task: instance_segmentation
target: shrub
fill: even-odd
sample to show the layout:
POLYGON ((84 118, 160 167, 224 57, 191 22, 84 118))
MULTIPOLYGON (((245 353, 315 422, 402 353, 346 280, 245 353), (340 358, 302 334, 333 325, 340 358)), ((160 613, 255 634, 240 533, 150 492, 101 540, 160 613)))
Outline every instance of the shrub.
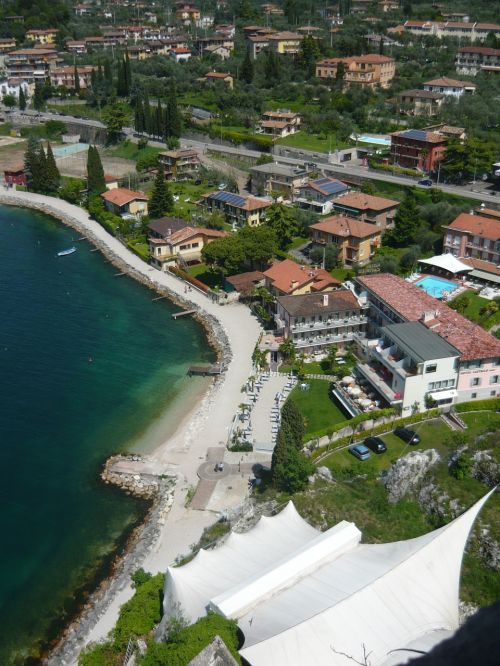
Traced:
POLYGON ((450 474, 458 480, 464 480, 470 477, 472 466, 472 462, 468 456, 461 454, 453 465, 450 469, 450 474))
POLYGON ((500 411, 500 397, 490 399, 478 400, 467 402, 460 403, 455 406, 455 411, 459 413, 474 411, 500 411))
POLYGON ((253 451, 253 445, 249 442, 238 442, 228 447, 228 450, 232 452, 249 452, 253 451))

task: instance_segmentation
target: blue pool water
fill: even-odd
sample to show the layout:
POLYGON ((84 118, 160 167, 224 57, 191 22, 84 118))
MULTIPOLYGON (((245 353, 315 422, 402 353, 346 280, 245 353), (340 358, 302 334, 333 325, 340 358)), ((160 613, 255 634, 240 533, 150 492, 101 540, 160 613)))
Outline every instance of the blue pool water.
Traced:
POLYGON ((361 142, 368 143, 385 146, 391 146, 391 140, 382 137, 378 137, 367 135, 361 135, 356 139, 361 142))
POLYGON ((453 292, 458 287, 455 283, 439 278, 432 276, 427 276, 415 283, 415 284, 432 296, 436 298, 442 298, 444 292, 453 292))
POLYGON ((53 151, 54 156, 59 157, 65 157, 88 149, 88 144, 84 143, 74 143, 76 144, 71 144, 57 148, 54 148, 53 151))

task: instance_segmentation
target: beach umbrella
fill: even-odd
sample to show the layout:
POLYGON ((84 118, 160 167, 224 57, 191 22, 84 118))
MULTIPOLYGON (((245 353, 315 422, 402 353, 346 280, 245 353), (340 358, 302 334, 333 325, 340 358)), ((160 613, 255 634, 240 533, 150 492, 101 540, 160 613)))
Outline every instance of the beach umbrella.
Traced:
POLYGON ((350 387, 348 388, 348 392, 353 396, 358 396, 361 394, 361 390, 360 388, 355 386, 356 387, 350 387))
POLYGON ((345 384, 349 384, 354 383, 355 379, 351 376, 346 376, 342 379, 342 383, 345 384))
POLYGON ((364 408, 369 406, 372 404, 370 400, 367 399, 363 399, 359 401, 359 404, 364 408))

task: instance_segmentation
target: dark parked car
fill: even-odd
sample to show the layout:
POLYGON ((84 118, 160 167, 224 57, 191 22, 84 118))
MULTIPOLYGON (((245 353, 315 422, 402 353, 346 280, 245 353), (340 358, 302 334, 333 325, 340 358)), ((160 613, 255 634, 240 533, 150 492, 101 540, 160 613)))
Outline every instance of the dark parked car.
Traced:
POLYGON ((410 429, 403 427, 398 427, 394 429, 394 434, 404 441, 410 444, 420 444, 420 438, 416 432, 410 429))
POLYGON ((385 452, 387 449, 386 445, 382 439, 378 437, 369 437, 364 440, 364 445, 370 449, 375 453, 378 454, 385 452))
POLYGON ((371 454, 368 448, 362 444, 358 444, 349 447, 349 452, 358 459, 363 461, 369 459, 371 454))
POLYGON ((419 185, 427 187, 431 187, 433 185, 433 181, 430 179, 421 179, 423 180, 419 180, 418 183, 419 185))

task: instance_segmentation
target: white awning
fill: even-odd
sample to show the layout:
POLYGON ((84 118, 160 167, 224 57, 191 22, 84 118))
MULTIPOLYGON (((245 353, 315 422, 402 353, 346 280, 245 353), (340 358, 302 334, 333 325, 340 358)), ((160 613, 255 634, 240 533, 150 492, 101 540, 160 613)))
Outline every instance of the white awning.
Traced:
POLYGON ((500 275, 480 270, 474 269, 468 276, 474 278, 481 280, 492 282, 500 285, 500 275))
POLYGON ((438 255, 427 259, 418 259, 419 263, 433 266, 454 274, 464 272, 470 272, 473 268, 462 262, 453 255, 449 253, 438 255))
POLYGON ((451 390, 430 392, 429 394, 432 399, 436 401, 446 400, 454 398, 458 395, 456 389, 451 390))

